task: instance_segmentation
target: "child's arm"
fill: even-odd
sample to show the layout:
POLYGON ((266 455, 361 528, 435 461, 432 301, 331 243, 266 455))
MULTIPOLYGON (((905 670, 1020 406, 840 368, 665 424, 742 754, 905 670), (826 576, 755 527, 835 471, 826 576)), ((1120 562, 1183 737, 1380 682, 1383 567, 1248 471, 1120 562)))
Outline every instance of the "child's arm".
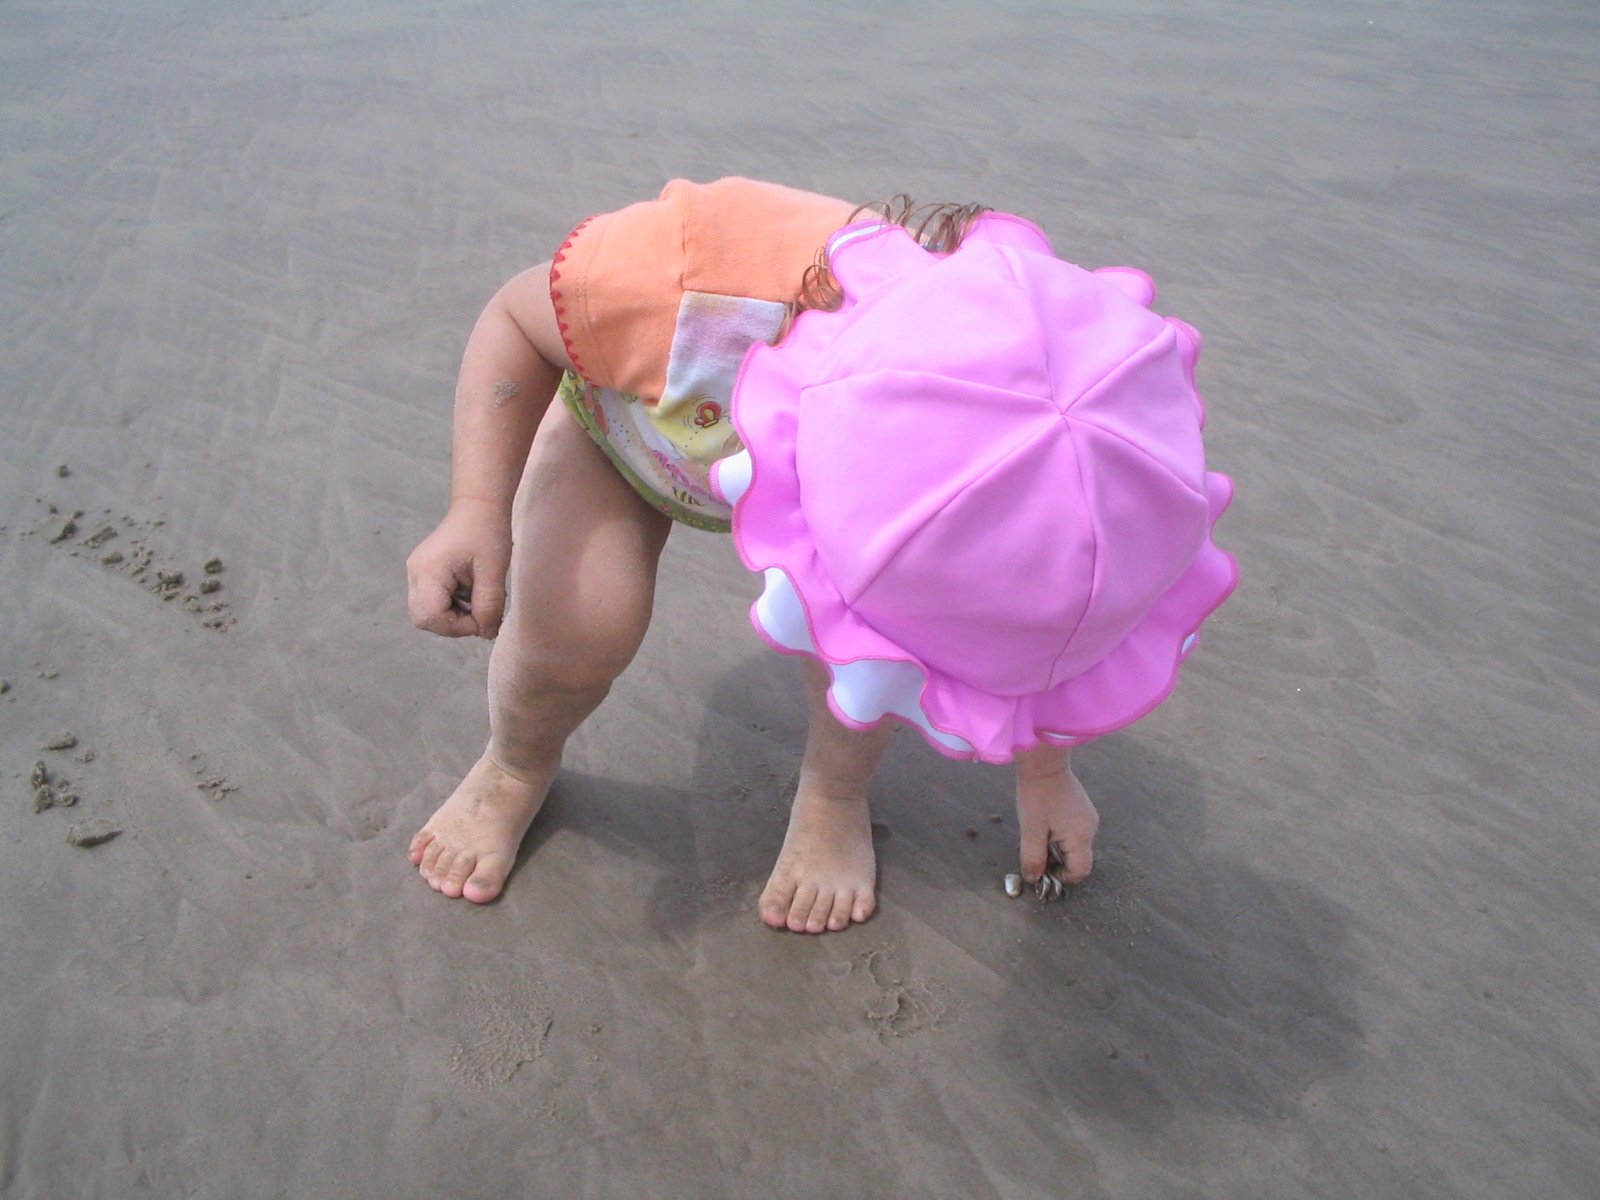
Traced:
POLYGON ((503 615, 506 577, 510 559, 512 501, 535 433, 568 363, 548 289, 550 263, 546 263, 519 274, 498 292, 481 314, 468 341, 458 378, 454 409, 450 504, 444 519, 407 559, 409 613, 416 627, 447 636, 496 636, 503 615))

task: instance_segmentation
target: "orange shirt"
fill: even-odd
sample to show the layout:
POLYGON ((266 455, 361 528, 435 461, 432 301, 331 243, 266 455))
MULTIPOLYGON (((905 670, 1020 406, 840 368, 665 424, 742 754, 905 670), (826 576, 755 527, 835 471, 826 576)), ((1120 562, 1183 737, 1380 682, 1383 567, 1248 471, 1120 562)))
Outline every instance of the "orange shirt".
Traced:
POLYGON ((685 296, 724 297, 786 305, 797 297, 804 273, 832 233, 847 223, 854 206, 847 202, 774 184, 733 177, 704 185, 675 179, 655 198, 580 223, 556 255, 551 269, 551 294, 570 360, 586 382, 656 403, 663 399, 685 296))

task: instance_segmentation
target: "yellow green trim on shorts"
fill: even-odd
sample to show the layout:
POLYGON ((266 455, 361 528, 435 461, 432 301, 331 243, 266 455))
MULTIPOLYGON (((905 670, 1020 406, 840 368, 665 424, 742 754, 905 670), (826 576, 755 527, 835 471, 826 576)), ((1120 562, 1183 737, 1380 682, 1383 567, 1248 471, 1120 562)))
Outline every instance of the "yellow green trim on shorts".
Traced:
POLYGON ((651 507, 678 522, 710 532, 731 533, 731 520, 709 515, 660 492, 644 481, 616 450, 595 417, 595 408, 587 399, 592 387, 573 372, 569 371, 563 375, 557 394, 573 418, 601 450, 619 473, 651 507))

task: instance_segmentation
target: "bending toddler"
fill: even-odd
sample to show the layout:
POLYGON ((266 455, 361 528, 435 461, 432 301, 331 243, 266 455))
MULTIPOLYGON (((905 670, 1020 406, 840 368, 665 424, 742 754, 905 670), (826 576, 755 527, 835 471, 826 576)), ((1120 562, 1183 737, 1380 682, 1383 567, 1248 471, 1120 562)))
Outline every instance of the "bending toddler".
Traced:
POLYGON ((479 317, 464 354, 455 400, 449 510, 407 561, 410 617, 421 630, 490 639, 490 739, 481 757, 411 842, 408 857, 433 890, 481 904, 497 898, 559 767, 565 741, 599 704, 639 647, 650 619, 659 555, 675 523, 728 533, 763 587, 750 615, 758 636, 799 661, 810 726, 788 830, 757 907, 768 926, 816 934, 867 920, 877 904, 867 787, 895 726, 905 723, 946 756, 1015 765, 1020 874, 1075 884, 1090 874, 1099 815, 1071 768, 1071 749, 1141 718, 1169 695, 1203 621, 1234 589, 1237 567, 1210 535, 1232 492, 1226 477, 1205 470, 1193 329, 1152 313, 1153 284, 1132 268, 1087 271, 1056 258, 1041 230, 1021 218, 976 207, 913 210, 904 202, 869 208, 755 180, 670 183, 658 198, 580 223, 553 258, 507 282, 479 317))

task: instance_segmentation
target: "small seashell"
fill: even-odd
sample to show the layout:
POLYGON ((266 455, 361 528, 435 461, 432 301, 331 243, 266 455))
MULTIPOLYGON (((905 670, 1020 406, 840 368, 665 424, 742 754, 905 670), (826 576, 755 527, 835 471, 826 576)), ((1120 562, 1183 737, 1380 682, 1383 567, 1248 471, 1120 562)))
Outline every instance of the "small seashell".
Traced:
POLYGON ((1010 873, 1004 877, 1004 888, 1007 895, 1013 898, 1021 897, 1023 889, 1023 881, 1021 875, 1016 873, 1010 873))
POLYGON ((1060 898, 1064 893, 1065 888, 1060 879, 1048 873, 1041 876, 1035 887, 1035 894, 1039 900, 1046 903, 1060 898))

